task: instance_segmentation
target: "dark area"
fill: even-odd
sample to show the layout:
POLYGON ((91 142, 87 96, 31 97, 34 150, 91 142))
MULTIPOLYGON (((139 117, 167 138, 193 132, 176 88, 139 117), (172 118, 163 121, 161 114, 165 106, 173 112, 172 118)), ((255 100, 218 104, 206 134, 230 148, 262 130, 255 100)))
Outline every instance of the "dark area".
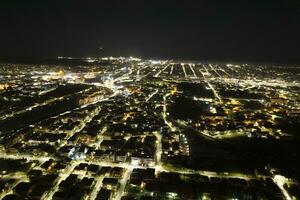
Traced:
POLYGON ((257 0, 249 1, 245 0, 213 1, 175 1, 171 0, 161 1, 140 1, 136 0, 124 1, 117 0, 102 2, 94 0, 85 1, 75 0, 50 0, 42 1, 30 0, 26 1, 18 0, 0 1, 0 21, 1 25, 0 42, 0 55, 5 56, 46 57, 67 56, 95 56, 110 55, 139 56, 151 58, 171 58, 211 60, 260 61, 299 62, 300 41, 298 37, 300 33, 300 4, 298 0, 267 0, 263 1, 257 0))
POLYGON ((200 116, 205 114, 209 114, 209 104, 205 103, 206 102, 194 101, 193 99, 184 97, 179 97, 174 100, 174 102, 169 107, 170 115, 175 119, 180 119, 184 120, 187 119, 191 119, 195 120, 200 118, 200 116))
POLYGON ((201 84, 199 83, 186 82, 182 82, 177 85, 177 89, 180 91, 183 91, 183 94, 190 97, 197 96, 195 97, 210 98, 214 98, 214 95, 211 89, 206 85, 202 83, 201 84))

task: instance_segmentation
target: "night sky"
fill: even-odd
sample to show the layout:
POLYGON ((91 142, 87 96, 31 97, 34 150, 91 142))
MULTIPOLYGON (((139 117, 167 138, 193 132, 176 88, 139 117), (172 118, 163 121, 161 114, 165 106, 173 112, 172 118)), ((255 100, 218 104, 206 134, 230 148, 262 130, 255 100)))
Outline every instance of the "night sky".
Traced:
POLYGON ((152 0, 127 1, 123 0, 109 0, 105 1, 77 0, 70 1, 58 0, 0 0, 0 56, 45 57, 60 56, 136 56, 146 58, 164 58, 231 61, 241 61, 300 62, 300 1, 296 0, 224 0, 220 1, 212 0, 203 1, 199 0, 162 0, 158 1, 152 0), (97 48, 103 47, 102 52, 97 48))

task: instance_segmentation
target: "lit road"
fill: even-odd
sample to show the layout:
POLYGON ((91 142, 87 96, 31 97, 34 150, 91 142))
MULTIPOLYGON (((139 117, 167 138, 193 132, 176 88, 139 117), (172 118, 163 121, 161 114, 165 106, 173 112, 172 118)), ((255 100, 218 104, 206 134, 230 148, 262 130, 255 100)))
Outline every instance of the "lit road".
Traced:
POLYGON ((272 179, 273 179, 273 181, 279 188, 283 194, 286 199, 287 200, 292 200, 292 199, 284 187, 284 185, 290 183, 290 181, 286 178, 283 176, 279 175, 275 175, 272 179))
POLYGON ((157 89, 152 93, 150 94, 146 100, 146 102, 147 102, 155 95, 160 91, 157 89))
POLYGON ((211 64, 209 64, 209 65, 214 72, 220 77, 222 77, 217 71, 213 65, 211 64))
POLYGON ((120 200, 123 195, 123 194, 125 190, 126 185, 128 181, 133 170, 133 167, 128 167, 125 172, 122 178, 119 182, 120 184, 119 188, 116 192, 116 198, 115 196, 114 200, 120 200))
POLYGON ((72 173, 74 169, 79 163, 75 161, 73 161, 61 172, 60 173, 58 177, 54 183, 55 183, 54 187, 50 190, 45 193, 44 194, 42 198, 43 199, 50 199, 48 200, 52 199, 52 198, 56 191, 57 192, 59 188, 59 184, 64 180, 72 173))
POLYGON ((155 77, 159 77, 160 74, 170 66, 168 65, 167 65, 157 73, 153 76, 155 77))
MULTIPOLYGON (((3 190, 2 191, 0 194, 0 199, 2 199, 6 196, 4 195, 12 194, 12 192, 13 188, 19 184, 19 183, 25 181, 23 182, 27 182, 29 181, 29 177, 28 179, 27 175, 23 174, 17 174, 15 178, 14 175, 8 174, 10 175, 6 178, 8 179, 12 179, 12 178, 16 179, 15 182, 9 185, 3 190)), ((1 177, 1 179, 4 178, 4 179, 7 177, 1 177)))
POLYGON ((156 141, 156 163, 157 165, 161 165, 161 161, 162 147, 162 135, 160 133, 156 132, 154 132, 154 134, 157 140, 156 141))
POLYGON ((173 73, 174 65, 172 64, 171 66, 170 75, 174 74, 173 73))
MULTIPOLYGON (((223 102, 221 98, 218 94, 214 87, 213 87, 208 80, 208 78, 204 75, 205 74, 201 72, 203 71, 200 71, 204 77, 205 82, 207 83, 209 87, 213 92, 215 96, 219 101, 220 103, 224 103, 223 102)), ((209 74, 210 76, 210 74, 205 66, 206 65, 203 65, 208 75, 209 74)))
MULTIPOLYGON (((61 172, 60 173, 58 178, 55 182, 55 186, 49 191, 44 194, 44 199, 51 199, 54 194, 58 189, 59 183, 68 177, 72 172, 76 166, 80 163, 94 164, 106 167, 120 167, 126 169, 125 173, 120 181, 120 186, 116 193, 115 199, 120 200, 125 190, 126 184, 128 182, 131 173, 134 168, 142 168, 140 169, 154 168, 156 171, 156 173, 163 172, 171 172, 183 174, 197 174, 209 177, 228 178, 236 178, 248 180, 253 179, 257 179, 257 177, 252 175, 232 173, 218 173, 210 171, 198 170, 187 169, 179 168, 173 167, 175 166, 166 167, 159 161, 155 166, 149 167, 142 166, 138 165, 133 165, 129 163, 120 163, 101 161, 93 159, 88 161, 84 160, 78 161, 72 161, 70 165, 68 165, 66 169, 61 172)), ((50 159, 50 157, 27 155, 18 156, 4 153, 0 153, 0 158, 14 159, 18 159, 25 158, 32 161, 37 160, 41 162, 44 162, 50 159)), ((92 199, 91 200, 95 198, 104 177, 99 177, 97 180, 96 185, 91 194, 89 198, 92 199)), ((56 158, 51 157, 52 160, 56 158)))
POLYGON ((181 64, 182 69, 184 73, 184 77, 187 78, 188 77, 186 72, 184 64, 181 64))
POLYGON ((94 187, 90 194, 88 199, 91 200, 97 199, 96 198, 98 193, 101 188, 104 177, 105 176, 101 176, 96 178, 96 182, 94 187))
POLYGON ((194 78, 198 78, 198 76, 196 74, 192 64, 189 64, 189 66, 192 72, 193 72, 193 76, 194 78))
POLYGON ((74 94, 79 95, 77 94, 82 94, 86 93, 89 89, 87 89, 73 94, 67 95, 60 97, 49 99, 41 103, 38 103, 34 105, 30 106, 19 111, 16 111, 10 114, 6 114, 6 115, 0 117, 0 120, 4 120, 15 116, 18 115, 25 113, 39 107, 46 106, 51 104, 57 101, 62 101, 60 100, 67 99, 69 97, 73 96, 74 94))
POLYGON ((167 119, 167 113, 166 115, 167 109, 167 100, 168 96, 172 95, 172 93, 168 93, 164 95, 163 98, 163 112, 162 114, 164 122, 172 131, 176 131, 176 127, 173 126, 172 122, 169 122, 167 119))

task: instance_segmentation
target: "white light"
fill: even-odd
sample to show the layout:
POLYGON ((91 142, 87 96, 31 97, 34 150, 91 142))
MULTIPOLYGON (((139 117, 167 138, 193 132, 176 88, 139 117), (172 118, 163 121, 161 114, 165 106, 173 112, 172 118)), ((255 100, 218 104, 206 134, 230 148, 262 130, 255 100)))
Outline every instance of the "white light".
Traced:
POLYGON ((132 165, 137 166, 139 165, 139 160, 132 160, 131 163, 132 165))
POLYGON ((210 111, 212 114, 216 114, 217 112, 216 108, 211 106, 210 107, 210 111))
POLYGON ((86 62, 92 63, 96 61, 97 60, 90 58, 85 59, 88 61, 86 62))
POLYGON ((130 56, 129 59, 131 61, 141 61, 141 59, 133 57, 134 56, 130 56))
POLYGON ((281 175, 275 175, 273 179, 274 183, 275 182, 282 192, 287 200, 292 200, 292 199, 286 190, 285 190, 284 186, 287 182, 288 184, 288 179, 281 175))
POLYGON ((160 61, 154 60, 149 61, 153 64, 160 64, 160 61))

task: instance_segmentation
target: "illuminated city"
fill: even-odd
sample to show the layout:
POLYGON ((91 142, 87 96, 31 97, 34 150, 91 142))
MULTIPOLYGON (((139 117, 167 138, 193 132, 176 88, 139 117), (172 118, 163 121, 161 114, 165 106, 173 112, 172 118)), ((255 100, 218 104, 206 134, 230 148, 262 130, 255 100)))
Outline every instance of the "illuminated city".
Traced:
POLYGON ((107 0, 0 0, 0 200, 300 200, 300 0, 107 0))
POLYGON ((0 166, 1 170, 0 181, 1 190, 0 199, 108 199, 114 200, 147 199, 299 199, 299 161, 300 99, 300 68, 293 66, 241 63, 228 63, 164 60, 148 60, 132 57, 75 58, 58 57, 56 61, 66 61, 67 64, 0 64, 0 166))

